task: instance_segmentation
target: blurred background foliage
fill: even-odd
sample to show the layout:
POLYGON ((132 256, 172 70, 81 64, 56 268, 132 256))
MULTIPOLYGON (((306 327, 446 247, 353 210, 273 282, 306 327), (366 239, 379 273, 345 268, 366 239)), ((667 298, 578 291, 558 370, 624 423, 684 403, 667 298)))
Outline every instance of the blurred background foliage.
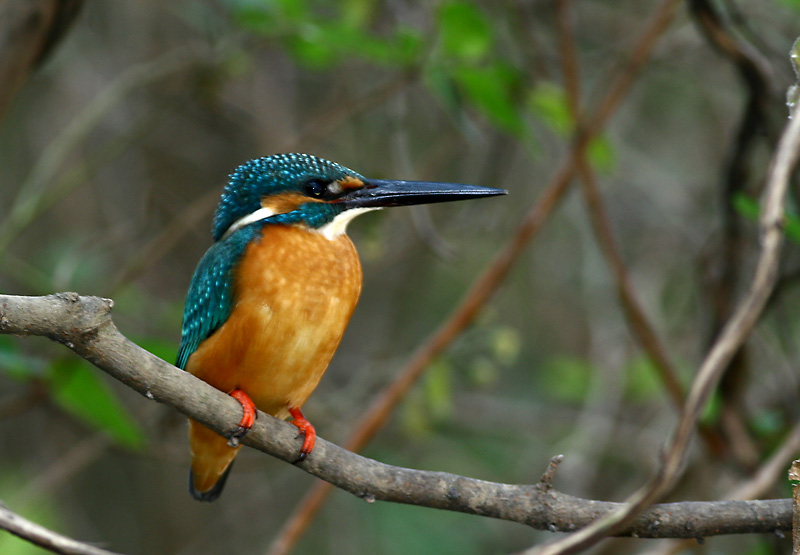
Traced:
MULTIPOLYGON (((243 0, 146 2, 87 2, 62 42, 20 92, 0 122, 0 291, 33 295, 68 290, 114 298, 114 319, 122 332, 168 362, 176 356, 184 294, 194 266, 210 243, 210 216, 228 172, 247 159, 276 152, 301 151, 332 159, 371 177, 452 181, 508 188, 510 195, 501 199, 370 214, 350 227, 364 263, 365 291, 343 344, 305 412, 325 439, 341 443, 359 422, 359 414, 449 312, 510 236, 566 154, 575 125, 564 87, 554 1, 379 2, 372 0, 243 0)), ((676 414, 648 356, 632 337, 582 197, 576 186, 521 258, 504 284, 475 322, 429 370, 364 454, 387 463, 513 483, 535 483, 552 455, 565 453, 555 487, 586 499, 621 500, 647 479, 676 414)), ((799 31, 800 3, 794 0, 713 3, 729 33, 748 47, 770 79, 759 124, 738 160, 732 161, 749 92, 735 65, 712 46, 684 4, 620 110, 589 149, 614 232, 640 300, 686 385, 735 295, 747 282, 758 240, 754 224, 763 175, 786 113, 784 91, 794 80, 787 53, 799 31), (733 162, 745 166, 730 189, 733 162)), ((0 337, 0 500, 45 526, 128 553, 264 553, 314 479, 284 463, 245 449, 219 502, 196 504, 185 491, 188 457, 184 418, 131 392, 60 347, 43 340, 0 337)), ((697 441, 685 478, 672 499, 718 499, 751 476, 798 420, 798 287, 798 216, 790 215, 783 277, 769 310, 704 416, 704 426, 723 439, 716 451, 697 441)), ((492 553, 516 551, 552 536, 514 524, 413 507, 365 502, 337 491, 297 547, 297 553, 492 553)), ((656 8, 656 2, 587 0, 571 7, 585 105, 595 106, 656 8)), ((747 536, 685 547, 703 553, 778 553, 789 549, 785 539, 747 536)), ((614 540, 595 552, 636 552, 659 544, 642 540, 614 540)), ((38 553, 29 545, 0 534, 0 553, 38 553)), ((794 186, 790 209, 796 215, 800 190, 794 186)), ((775 486, 770 496, 787 495, 787 487, 775 486)))

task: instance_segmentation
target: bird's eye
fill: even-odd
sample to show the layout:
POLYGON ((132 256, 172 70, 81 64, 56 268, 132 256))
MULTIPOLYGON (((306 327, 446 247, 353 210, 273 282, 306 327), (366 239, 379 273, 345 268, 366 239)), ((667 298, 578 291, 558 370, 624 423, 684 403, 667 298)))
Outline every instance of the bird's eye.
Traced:
POLYGON ((315 198, 321 198, 326 192, 328 183, 320 179, 313 179, 308 181, 305 185, 305 193, 309 196, 315 198))

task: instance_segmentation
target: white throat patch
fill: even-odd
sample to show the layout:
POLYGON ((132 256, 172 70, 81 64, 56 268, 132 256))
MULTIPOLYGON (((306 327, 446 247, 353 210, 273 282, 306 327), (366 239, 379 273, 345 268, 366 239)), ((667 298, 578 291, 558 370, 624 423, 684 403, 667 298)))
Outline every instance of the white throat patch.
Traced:
POLYGON ((238 229, 247 225, 270 217, 277 214, 271 208, 262 207, 234 222, 225 232, 220 240, 221 241, 225 239, 238 229))
POLYGON ((351 220, 360 215, 370 211, 380 209, 380 207, 360 207, 347 210, 339 214, 330 222, 318 228, 311 230, 319 233, 329 240, 333 240, 346 232, 347 226, 351 220))
MULTIPOLYGON (((346 228, 350 221, 359 215, 374 210, 379 210, 381 207, 360 207, 347 210, 339 214, 330 222, 318 228, 308 228, 312 231, 320 234, 329 240, 333 240, 346 232, 346 228)), ((220 240, 224 240, 237 230, 247 225, 272 217, 278 213, 267 207, 262 207, 234 222, 225 232, 220 240)))

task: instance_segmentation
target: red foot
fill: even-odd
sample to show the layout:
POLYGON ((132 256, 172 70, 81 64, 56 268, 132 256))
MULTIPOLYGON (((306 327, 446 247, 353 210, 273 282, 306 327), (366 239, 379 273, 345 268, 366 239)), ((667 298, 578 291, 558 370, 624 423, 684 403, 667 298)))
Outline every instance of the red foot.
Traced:
POLYGON ((304 440, 298 459, 294 462, 297 463, 302 462, 310 454, 314 447, 316 438, 316 433, 314 428, 310 422, 306 419, 298 406, 293 408, 289 408, 289 412, 293 418, 292 424, 294 424, 300 431, 300 435, 304 435, 304 440))
POLYGON ((242 405, 243 415, 238 427, 232 434, 231 439, 243 437, 251 428, 255 422, 256 418, 256 408, 251 398, 242 390, 237 388, 230 392, 229 395, 235 399, 242 405))

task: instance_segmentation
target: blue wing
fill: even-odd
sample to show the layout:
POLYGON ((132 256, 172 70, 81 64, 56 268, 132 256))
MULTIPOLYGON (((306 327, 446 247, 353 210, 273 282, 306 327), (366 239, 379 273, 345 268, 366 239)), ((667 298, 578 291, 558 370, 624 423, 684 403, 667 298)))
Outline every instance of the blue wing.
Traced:
POLYGON ((205 339, 226 322, 233 307, 234 271, 248 243, 257 237, 263 225, 254 224, 240 229, 224 240, 213 244, 204 255, 195 271, 186 297, 184 310, 181 341, 176 365, 184 370, 189 357, 205 339))

